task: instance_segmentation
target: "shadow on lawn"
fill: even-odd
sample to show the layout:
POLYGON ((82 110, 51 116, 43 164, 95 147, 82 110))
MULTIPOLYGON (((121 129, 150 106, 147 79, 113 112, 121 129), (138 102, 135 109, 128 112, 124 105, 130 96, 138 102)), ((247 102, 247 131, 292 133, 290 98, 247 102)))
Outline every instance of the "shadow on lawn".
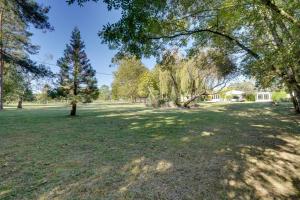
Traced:
POLYGON ((267 105, 260 106, 261 110, 259 113, 256 107, 239 106, 239 112, 235 111, 235 105, 225 105, 216 111, 211 110, 177 111, 162 111, 158 110, 151 113, 144 113, 139 109, 133 111, 142 113, 137 114, 120 111, 117 115, 106 113, 105 120, 122 121, 117 128, 135 131, 131 135, 133 140, 128 142, 128 152, 123 152, 126 159, 119 165, 101 166, 97 174, 61 188, 57 188, 51 193, 71 196, 79 191, 82 197, 98 197, 110 199, 252 199, 299 199, 300 193, 300 147, 299 126, 290 120, 290 116, 282 116, 278 120, 277 116, 278 112, 267 105))
MULTIPOLYGON (((86 174, 80 175, 73 179, 38 191, 41 199, 63 198, 118 199, 242 199, 300 199, 300 131, 297 116, 282 114, 281 108, 273 108, 266 104, 258 105, 251 104, 245 105, 230 104, 211 108, 202 108, 195 110, 149 110, 137 108, 129 110, 82 112, 82 123, 111 123, 110 134, 105 135, 103 140, 97 140, 96 136, 87 133, 86 138, 91 137, 87 148, 93 149, 94 144, 102 141, 107 155, 99 154, 95 151, 87 151, 82 156, 81 164, 90 172, 88 176, 86 174), (100 155, 104 162, 96 162, 100 155)), ((70 146, 75 151, 80 147, 70 146)))

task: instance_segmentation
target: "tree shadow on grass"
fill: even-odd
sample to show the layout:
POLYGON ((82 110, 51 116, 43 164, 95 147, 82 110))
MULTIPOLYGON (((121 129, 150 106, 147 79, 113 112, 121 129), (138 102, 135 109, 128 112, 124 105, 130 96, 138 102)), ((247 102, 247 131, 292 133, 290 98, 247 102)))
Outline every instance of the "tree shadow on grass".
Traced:
MULTIPOLYGON (((57 153, 57 157, 63 157, 63 160, 54 162, 53 154, 49 154, 48 160, 51 164, 44 172, 49 182, 35 189, 34 194, 25 195, 47 199, 59 198, 78 199, 202 199, 298 199, 300 192, 299 180, 300 176, 300 128, 291 116, 277 112, 277 110, 267 105, 231 105, 193 110, 151 110, 139 109, 113 111, 101 110, 93 112, 85 112, 69 124, 71 130, 65 131, 65 135, 72 134, 72 131, 80 129, 80 125, 72 127, 79 122, 85 125, 82 129, 84 133, 78 134, 65 138, 59 135, 57 139, 44 144, 48 151, 54 151, 55 147, 61 149, 57 153), (57 144, 68 144, 62 147, 57 144)), ((43 156, 47 157, 46 151, 43 156)))

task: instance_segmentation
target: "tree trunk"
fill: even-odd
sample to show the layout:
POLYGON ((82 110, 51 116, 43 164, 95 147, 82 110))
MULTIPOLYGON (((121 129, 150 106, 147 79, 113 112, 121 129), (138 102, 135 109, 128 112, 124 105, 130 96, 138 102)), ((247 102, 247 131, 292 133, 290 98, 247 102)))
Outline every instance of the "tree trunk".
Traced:
POLYGON ((300 112, 300 91, 298 91, 294 90, 294 95, 291 97, 293 102, 295 112, 299 114, 300 112))
POLYGON ((296 18, 291 14, 286 12, 285 10, 281 9, 270 0, 261 0, 262 3, 272 11, 274 12, 283 18, 289 21, 295 25, 299 28, 300 28, 300 23, 298 19, 296 18))
POLYGON ((76 114, 77 104, 74 102, 72 102, 72 107, 71 111, 70 116, 76 116, 76 114))
POLYGON ((177 107, 181 107, 180 98, 180 94, 179 90, 178 85, 175 78, 171 73, 170 75, 173 82, 175 94, 176 98, 174 102, 177 107))
POLYGON ((300 89, 299 85, 295 82, 290 80, 289 81, 287 84, 287 86, 289 90, 291 98, 294 108, 294 109, 296 113, 300 113, 300 89))
MULTIPOLYGON (((300 87, 298 82, 297 81, 296 74, 294 69, 293 66, 288 66, 286 72, 283 73, 288 74, 289 74, 287 81, 290 88, 290 92, 292 103, 293 101, 294 108, 296 113, 300 113, 300 87), (288 70, 290 70, 291 73, 290 74, 288 70)), ((283 39, 279 37, 279 35, 277 31, 276 30, 276 25, 271 23, 271 19, 266 16, 265 17, 265 21, 274 40, 274 41, 279 50, 283 44, 283 39)), ((290 38, 291 37, 289 33, 284 24, 284 23, 281 22, 280 27, 282 30, 286 32, 287 35, 288 33, 290 38)))
POLYGON ((20 109, 24 108, 22 107, 23 99, 21 96, 19 99, 17 108, 20 109))
POLYGON ((294 109, 296 113, 300 113, 300 108, 298 104, 297 100, 293 95, 292 93, 290 94, 291 98, 294 108, 294 109))
POLYGON ((197 95, 190 98, 190 99, 185 102, 184 101, 183 107, 188 108, 189 104, 194 101, 202 95, 197 95))
POLYGON ((3 75, 4 77, 3 72, 3 65, 4 63, 2 61, 2 57, 0 54, 1 59, 0 57, 0 111, 3 110, 3 75))
POLYGON ((189 104, 197 99, 203 95, 208 95, 206 94, 208 93, 204 92, 201 94, 195 95, 190 98, 190 99, 185 102, 184 102, 183 106, 186 108, 188 108, 189 104))
POLYGON ((4 68, 3 51, 3 10, 1 10, 0 17, 0 111, 3 110, 3 84, 4 72, 4 68))

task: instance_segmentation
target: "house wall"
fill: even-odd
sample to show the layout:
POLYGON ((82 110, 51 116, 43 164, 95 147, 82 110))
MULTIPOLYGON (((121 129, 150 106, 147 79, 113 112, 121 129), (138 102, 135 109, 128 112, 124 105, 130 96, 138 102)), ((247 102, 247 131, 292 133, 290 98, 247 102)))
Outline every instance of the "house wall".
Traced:
POLYGON ((270 92, 257 92, 256 95, 256 97, 255 101, 258 102, 272 102, 272 93, 270 92))

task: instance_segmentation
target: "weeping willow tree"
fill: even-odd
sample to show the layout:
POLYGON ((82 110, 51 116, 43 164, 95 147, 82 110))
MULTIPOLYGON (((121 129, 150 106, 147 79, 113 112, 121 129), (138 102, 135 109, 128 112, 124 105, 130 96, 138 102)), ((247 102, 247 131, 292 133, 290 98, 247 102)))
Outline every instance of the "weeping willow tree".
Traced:
MULTIPOLYGON (((159 81, 160 94, 160 98, 163 99, 167 99, 171 96, 172 86, 172 81, 170 77, 170 72, 168 71, 159 69, 159 81)), ((159 66, 157 67, 159 68, 159 66)))
POLYGON ((176 106, 182 107, 188 107, 191 102, 204 95, 213 94, 218 92, 231 80, 236 76, 236 67, 233 63, 230 58, 218 49, 209 49, 211 50, 202 51, 190 58, 184 58, 178 55, 178 53, 169 51, 163 57, 163 59, 160 65, 160 89, 163 97, 168 97, 173 100, 176 106), (182 97, 184 97, 182 101, 182 97))
POLYGON ((179 73, 183 63, 183 59, 181 55, 180 56, 177 50, 175 51, 167 51, 162 57, 162 59, 159 65, 160 73, 159 77, 160 79, 160 84, 162 96, 165 99, 170 99, 174 102, 176 106, 181 106, 180 99, 180 78, 179 73))

